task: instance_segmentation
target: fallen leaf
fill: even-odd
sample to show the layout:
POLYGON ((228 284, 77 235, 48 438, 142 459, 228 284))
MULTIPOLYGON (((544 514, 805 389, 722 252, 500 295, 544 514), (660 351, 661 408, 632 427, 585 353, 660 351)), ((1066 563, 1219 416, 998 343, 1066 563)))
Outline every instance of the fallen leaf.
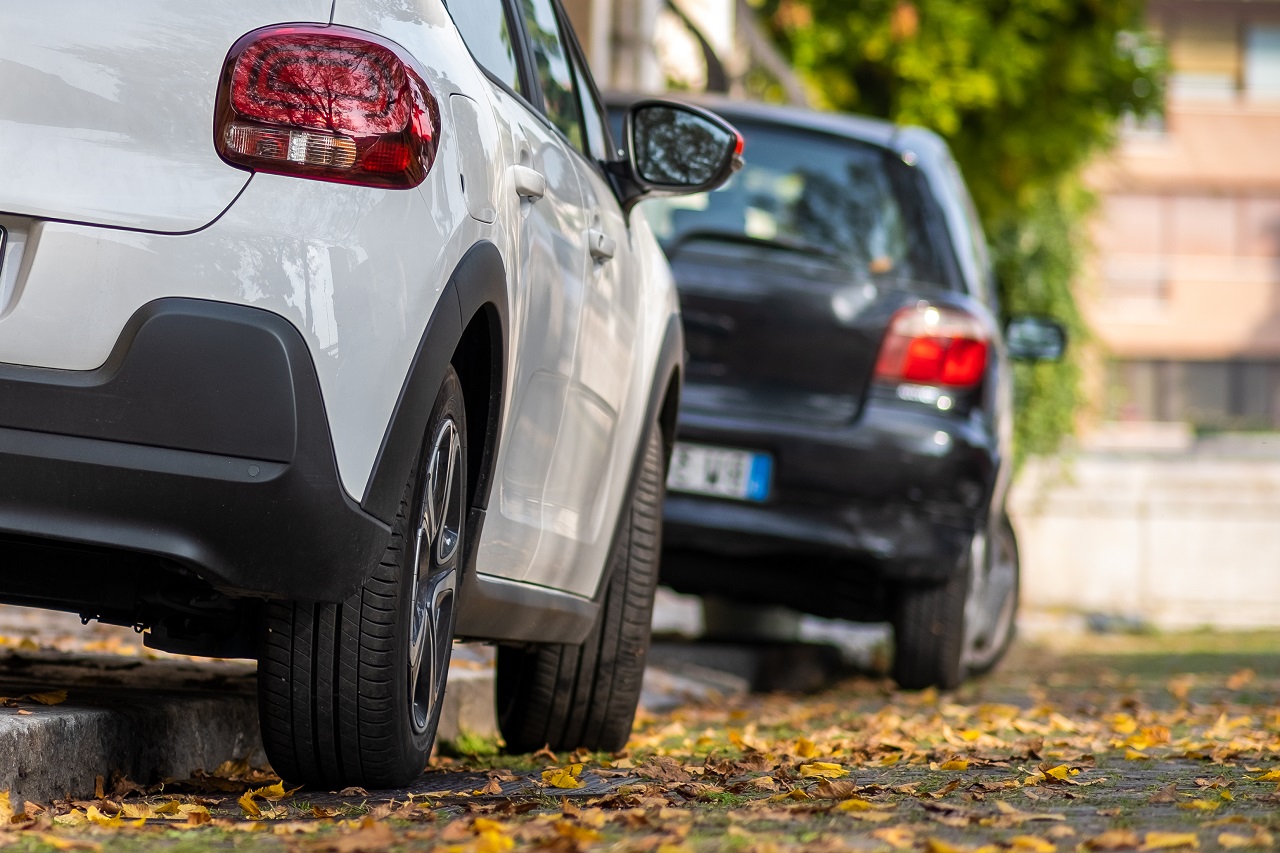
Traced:
POLYGON ((55 705, 60 704, 66 701, 68 695, 66 689, 27 694, 26 698, 43 705, 55 705))
POLYGON ((1137 834, 1128 830, 1109 830, 1087 840, 1083 844, 1090 849, 1095 850, 1109 851, 1125 849, 1137 849, 1142 843, 1137 834))
POLYGON ((1158 804, 1171 803, 1176 801, 1177 782, 1172 782, 1160 789, 1146 801, 1150 804, 1158 804))
POLYGON ((799 771, 801 778, 810 778, 817 777, 829 779, 837 779, 848 775, 849 771, 840 765, 826 762, 817 762, 813 763, 800 765, 799 771))
POLYGON ((584 787, 585 783, 578 778, 582 771, 583 766, 579 763, 560 768, 552 768, 542 772, 542 779, 544 783, 559 789, 575 789, 584 787))
POLYGON ((1017 835, 1009 840, 1013 850, 1029 853, 1056 853, 1057 848, 1055 844, 1046 839, 1037 836, 1027 835, 1017 835))
POLYGON ((963 759, 952 759, 940 765, 940 770, 955 771, 964 771, 968 769, 970 762, 963 759))
POLYGON ((875 830, 870 833, 872 837, 885 842, 895 849, 907 849, 914 846, 915 836, 911 829, 899 825, 898 827, 887 827, 875 830))
POLYGON ((1198 836, 1194 833, 1184 833, 1153 831, 1145 834, 1143 843, 1139 850, 1145 851, 1187 847, 1198 849, 1199 845, 1198 836))

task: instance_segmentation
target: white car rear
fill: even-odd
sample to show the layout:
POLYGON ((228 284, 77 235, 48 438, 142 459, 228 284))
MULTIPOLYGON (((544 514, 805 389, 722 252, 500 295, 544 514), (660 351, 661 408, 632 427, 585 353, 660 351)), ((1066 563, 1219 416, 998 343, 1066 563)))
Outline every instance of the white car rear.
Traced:
POLYGON ((681 332, 669 272, 651 235, 628 210, 644 194, 701 190, 727 178, 736 160, 733 128, 699 110, 654 102, 636 107, 630 160, 619 160, 580 52, 555 1, 454 0, 454 16, 441 0, 265 0, 247 5, 145 0, 122 6, 83 2, 20 5, 0 12, 0 482, 0 598, 145 628, 151 645, 182 652, 259 658, 265 745, 285 778, 326 785, 403 783, 421 770, 432 740, 454 634, 506 642, 498 665, 504 732, 512 746, 621 747, 631 723, 648 634, 633 625, 651 600, 661 486, 679 387, 681 332))

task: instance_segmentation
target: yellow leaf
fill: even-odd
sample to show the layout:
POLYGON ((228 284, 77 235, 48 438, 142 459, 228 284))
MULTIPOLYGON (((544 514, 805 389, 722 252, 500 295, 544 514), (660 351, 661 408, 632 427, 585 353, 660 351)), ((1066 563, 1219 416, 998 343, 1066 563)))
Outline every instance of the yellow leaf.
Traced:
POLYGON ((888 753, 880 758, 879 764, 882 766, 891 766, 897 764, 902 757, 902 753, 888 753))
POLYGON ((1070 768, 1066 765, 1059 765, 1044 772, 1046 776, 1062 781, 1066 781, 1071 774, 1070 768))
POLYGON ((68 813, 55 816, 53 821, 58 825, 75 827, 83 825, 88 822, 84 812, 77 809, 72 809, 68 813))
POLYGON ((509 836, 493 831, 483 831, 477 836, 474 847, 476 853, 504 853, 513 849, 515 845, 514 839, 509 836))
POLYGON ((908 828, 899 826, 882 828, 872 832, 871 836, 888 844, 895 849, 907 849, 914 846, 914 833, 908 828))
POLYGON ((249 791, 244 794, 238 799, 238 803, 247 817, 254 818, 260 818, 263 814, 254 799, 253 792, 249 791))
POLYGON ((1127 749, 1124 756, 1125 760, 1133 761, 1140 760, 1150 760, 1151 757, 1135 749, 1127 749))
POLYGON ((542 778, 545 783, 559 789, 575 789, 584 787, 584 783, 575 777, 581 772, 582 765, 571 765, 565 768, 553 768, 542 772, 542 778))
POLYGON ((89 822, 102 826, 118 828, 125 826, 140 827, 144 825, 146 821, 146 817, 128 822, 125 821, 123 814, 114 816, 108 816, 104 814, 95 806, 91 805, 86 810, 85 816, 89 822))
POLYGON ((1215 810, 1221 806, 1221 801, 1205 800, 1199 799, 1186 802, 1181 802, 1177 804, 1177 808, 1189 810, 1211 811, 1215 810))
POLYGON ((813 798, 807 792, 800 788, 796 788, 785 792, 774 795, 768 798, 767 802, 782 802, 787 800, 808 801, 813 798))
POLYGON ((809 778, 813 777, 828 778, 840 778, 848 775, 848 770, 837 764, 826 762, 816 762, 814 763, 801 765, 799 769, 801 778, 809 778))
POLYGON ((1182 833, 1153 831, 1146 833, 1143 843, 1139 849, 1143 851, 1188 847, 1195 849, 1199 848, 1198 836, 1194 833, 1182 833))
POLYGON ((969 765, 969 761, 962 759, 952 759, 940 765, 940 770, 957 771, 964 771, 968 769, 969 765))
POLYGON ((981 730, 971 729, 959 731, 960 737, 964 740, 969 742, 976 741, 982 734, 981 730))
POLYGON ((502 834, 506 834, 510 831, 508 826, 498 821, 489 818, 477 817, 471 826, 476 833, 487 832, 496 832, 502 834))
POLYGON ((1280 781, 1280 769, 1277 769, 1256 777, 1245 777, 1252 781, 1280 781))
POLYGON ((282 781, 279 781, 272 785, 252 790, 250 795, 271 801, 278 801, 286 797, 291 795, 300 789, 300 786, 286 790, 282 781))
POLYGON ((10 800, 10 791, 0 792, 0 825, 9 824, 14 814, 10 800))
POLYGON ((1138 724, 1136 720, 1131 715, 1122 713, 1112 714, 1109 720, 1114 731, 1119 734, 1126 735, 1132 734, 1137 730, 1138 724))
POLYGON ((1056 853, 1056 845, 1046 839, 1037 836, 1027 835, 1019 835, 1013 837, 1010 842, 1014 851, 1026 851, 1026 853, 1056 853))
POLYGON ((1222 800, 1230 802, 1234 802, 1234 797, 1228 789, 1222 789, 1219 791, 1219 795, 1222 800))
POLYGON ((798 757, 806 759, 813 758, 818 752, 816 744, 811 740, 802 737, 797 740, 796 745, 795 752, 798 757))
POLYGON ((1140 843, 1138 836, 1130 830, 1108 830, 1086 841, 1085 846, 1092 850, 1109 851, 1123 849, 1133 849, 1138 847, 1140 843))
POLYGON ((27 698, 40 704, 47 705, 55 705, 63 703, 67 700, 67 692, 65 689, 36 693, 28 694, 27 698))
POLYGON ((938 838, 931 837, 926 839, 925 844, 928 853, 965 853, 964 848, 953 845, 946 841, 938 838))
POLYGON ((877 805, 867 800, 857 797, 852 797, 841 802, 834 807, 841 811, 863 811, 877 808, 877 805))
POLYGON ((1233 848, 1253 846, 1255 842, 1253 837, 1224 832, 1219 835, 1217 840, 1220 846, 1224 848, 1233 848))
POLYGON ((65 838, 49 833, 40 833, 36 835, 41 843, 60 851, 98 851, 102 850, 101 844, 89 840, 65 838))
POLYGON ((203 825, 210 822, 212 818, 210 813, 206 807, 198 805, 183 805, 182 812, 186 817, 186 825, 191 827, 203 825))

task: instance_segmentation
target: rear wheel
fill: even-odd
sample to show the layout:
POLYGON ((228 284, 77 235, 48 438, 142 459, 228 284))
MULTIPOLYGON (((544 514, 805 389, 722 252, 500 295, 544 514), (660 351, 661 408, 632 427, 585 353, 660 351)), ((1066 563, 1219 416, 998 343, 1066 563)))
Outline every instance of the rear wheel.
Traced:
POLYGON ((500 648, 497 661, 497 703, 500 728, 510 752, 529 752, 548 745, 556 751, 583 747, 594 750, 617 751, 624 747, 630 735, 640 695, 650 635, 657 575, 663 488, 663 459, 659 431, 654 426, 645 437, 644 454, 638 475, 622 512, 610 557, 608 584, 594 628, 582 645, 544 644, 500 648))
POLYGON ((403 786, 421 774, 426 765, 440 715, 452 646, 466 515, 466 425, 461 384, 450 366, 434 404, 423 449, 405 487, 389 545, 360 590, 340 604, 269 603, 258 677, 260 716, 264 746, 275 771, 288 781, 329 788, 353 785, 375 788, 403 786))
POLYGON ((1014 636, 1019 586, 1019 566, 1016 542, 1008 517, 1002 514, 990 531, 976 534, 963 566, 944 584, 926 587, 906 587, 899 590, 893 619, 895 651, 892 675, 902 688, 921 689, 931 686, 946 689, 958 686, 968 674, 983 674, 993 669, 1006 652, 1014 636))

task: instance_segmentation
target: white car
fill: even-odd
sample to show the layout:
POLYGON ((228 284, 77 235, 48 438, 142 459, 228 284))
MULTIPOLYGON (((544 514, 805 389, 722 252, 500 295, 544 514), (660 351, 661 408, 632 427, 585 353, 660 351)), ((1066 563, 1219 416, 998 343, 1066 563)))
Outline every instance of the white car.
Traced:
POLYGON ((645 196, 713 188, 739 164, 740 140, 731 126, 699 109, 650 100, 631 111, 626 157, 619 156, 583 58, 556 0, 265 0, 250 3, 80 0, 7 5, 0 17, 0 601, 60 609, 145 630, 151 647, 196 654, 258 658, 263 742, 283 778, 322 786, 403 784, 422 772, 433 740, 454 636, 497 641, 500 725, 510 748, 621 748, 630 733, 648 641, 663 487, 680 385, 682 334, 667 263, 633 205, 645 196))

